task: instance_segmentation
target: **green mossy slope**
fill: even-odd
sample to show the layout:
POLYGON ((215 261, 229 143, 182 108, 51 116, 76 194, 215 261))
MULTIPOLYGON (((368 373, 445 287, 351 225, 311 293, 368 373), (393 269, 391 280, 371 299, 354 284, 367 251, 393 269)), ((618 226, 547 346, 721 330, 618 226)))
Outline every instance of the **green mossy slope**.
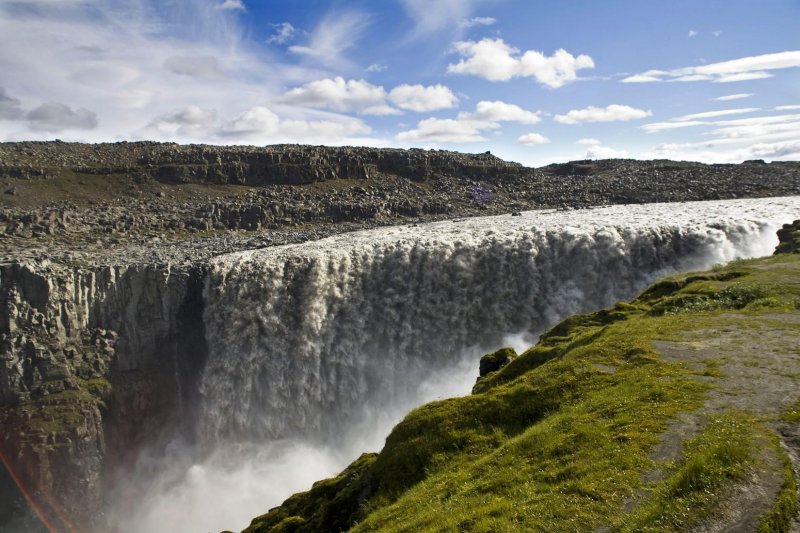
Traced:
POLYGON ((634 300, 597 313, 572 316, 544 334, 537 345, 479 380, 470 396, 434 402, 413 410, 392 430, 381 453, 362 456, 336 478, 319 482, 309 491, 292 496, 279 507, 253 520, 246 532, 289 531, 683 531, 713 524, 740 523, 746 530, 787 531, 797 508, 796 477, 780 431, 798 431, 797 404, 799 396, 743 406, 736 402, 738 382, 725 377, 738 367, 759 366, 759 379, 770 380, 771 372, 755 355, 729 342, 724 350, 697 349, 691 357, 665 356, 658 343, 671 343, 685 351, 704 345, 713 331, 758 332, 770 352, 793 357, 791 365, 777 367, 775 380, 800 392, 800 363, 797 356, 800 337, 800 255, 781 256, 733 263, 705 273, 674 276, 658 282, 634 300), (682 421, 691 420, 694 430, 678 432, 682 421), (675 454, 663 451, 672 442, 675 454))

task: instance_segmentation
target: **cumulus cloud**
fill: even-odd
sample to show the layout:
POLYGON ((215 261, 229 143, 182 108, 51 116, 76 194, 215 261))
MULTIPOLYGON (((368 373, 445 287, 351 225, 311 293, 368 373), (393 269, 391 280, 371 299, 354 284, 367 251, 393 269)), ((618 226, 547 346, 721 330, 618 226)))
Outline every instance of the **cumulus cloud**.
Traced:
POLYGON ((286 103, 305 106, 327 108, 339 111, 362 111, 368 108, 384 104, 387 95, 384 87, 374 85, 364 80, 346 80, 340 76, 332 79, 325 79, 313 81, 303 86, 292 89, 285 93, 282 100, 286 103))
POLYGON ((7 95, 4 88, 0 88, 0 120, 18 120, 24 117, 24 113, 20 105, 21 104, 19 99, 7 95))
POLYGON ((374 63, 369 65, 366 69, 367 72, 381 72, 387 69, 387 66, 382 64, 374 63))
POLYGON ((748 98, 754 95, 751 93, 736 93, 738 94, 733 94, 721 96, 713 99, 719 101, 730 101, 748 98))
POLYGON ((271 25, 277 30, 272 36, 268 38, 266 42, 269 44, 284 44, 293 38, 296 30, 292 24, 288 22, 283 22, 283 23, 271 25))
POLYGON ((170 71, 176 74, 197 78, 212 80, 217 80, 225 77, 224 73, 216 57, 208 55, 194 56, 172 56, 166 59, 164 66, 170 71))
POLYGON ((398 107, 402 109, 418 112, 427 112, 454 107, 458 104, 458 99, 452 91, 446 86, 439 84, 430 86, 402 84, 392 89, 388 95, 388 99, 398 107))
POLYGON ((374 85, 364 80, 346 80, 340 76, 332 79, 317 80, 300 87, 292 89, 285 93, 282 101, 289 104, 332 109, 344 112, 356 112, 368 115, 387 115, 401 113, 397 108, 418 112, 426 112, 453 107, 458 103, 458 99, 448 87, 439 84, 431 86, 401 84, 388 92, 381 86, 374 85), (388 102, 398 107, 392 107, 388 102))
POLYGON ((491 39, 487 38, 480 41, 462 41, 454 43, 454 51, 463 57, 458 63, 448 65, 448 73, 475 75, 491 81, 505 81, 520 77, 532 77, 542 84, 552 88, 557 88, 577 78, 577 70, 595 67, 591 57, 581 54, 576 57, 563 49, 559 49, 549 57, 540 52, 529 50, 520 55, 520 50, 511 46, 501 39, 491 39))
POLYGON ((237 10, 242 11, 246 11, 246 7, 242 0, 224 0, 220 5, 219 3, 218 8, 222 10, 230 10, 234 11, 237 10))
POLYGON ((628 121, 644 118, 652 115, 652 111, 634 108, 626 105, 612 104, 603 108, 599 108, 594 106, 590 106, 584 109, 572 110, 564 115, 555 115, 554 121, 564 124, 576 124, 590 122, 605 122, 628 121))
POLYGON ((75 110, 63 103, 50 102, 41 105, 28 112, 25 116, 29 123, 31 128, 39 131, 58 132, 58 131, 75 129, 80 130, 90 130, 96 128, 98 123, 96 114, 90 110, 82 108, 75 110))
POLYGON ((532 124, 539 121, 539 113, 527 111, 515 105, 499 101, 481 101, 476 106, 475 112, 461 112, 456 119, 446 119, 430 118, 420 121, 415 129, 401 132, 395 138, 400 141, 451 142, 477 142, 486 140, 483 133, 490 130, 496 130, 500 128, 500 122, 513 122, 527 124, 532 124))
POLYGON ((485 141, 482 131, 499 127, 497 124, 474 121, 447 119, 430 118, 420 121, 415 129, 401 132, 396 136, 397 140, 402 141, 453 142, 474 142, 485 141))
POLYGON ((536 133, 529 133, 518 137, 517 142, 521 144, 532 146, 550 143, 549 139, 543 135, 536 133))
POLYGON ((475 113, 459 113, 459 119, 464 120, 474 120, 486 122, 515 122, 525 124, 535 124, 541 121, 540 112, 534 112, 528 111, 516 105, 500 101, 482 101, 477 104, 475 113))
POLYGON ((600 145, 601 141, 597 139, 593 138, 583 138, 579 140, 578 139, 577 144, 588 146, 593 146, 600 145))
POLYGON ((640 83, 670 81, 710 81, 723 83, 768 78, 774 75, 767 71, 800 67, 800 51, 786 51, 776 53, 745 57, 737 59, 703 65, 670 70, 651 70, 624 78, 621 82, 628 83, 640 83))
POLYGON ((588 148, 584 158, 589 159, 601 159, 624 158, 628 158, 628 153, 623 150, 618 150, 605 146, 598 145, 588 148))
POLYGON ((338 65, 344 63, 343 53, 354 46, 370 23, 371 19, 370 15, 355 11, 343 10, 329 13, 317 26, 313 31, 307 44, 290 46, 289 51, 295 54, 305 56, 321 62, 327 65, 338 65))

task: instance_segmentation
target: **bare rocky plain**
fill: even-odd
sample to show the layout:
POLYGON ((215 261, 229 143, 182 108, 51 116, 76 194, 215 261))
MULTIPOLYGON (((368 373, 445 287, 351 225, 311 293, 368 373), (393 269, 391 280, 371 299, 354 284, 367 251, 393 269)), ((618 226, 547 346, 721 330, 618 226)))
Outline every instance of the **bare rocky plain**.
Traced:
POLYGON ((0 260, 44 257, 72 261, 94 261, 99 250, 103 263, 116 256, 125 261, 166 261, 182 264, 228 251, 302 241, 353 229, 457 217, 498 214, 541 208, 567 209, 612 204, 689 201, 791 195, 800 193, 800 163, 751 161, 738 165, 708 165, 687 162, 618 160, 582 161, 531 168, 502 160, 489 153, 471 154, 434 150, 285 145, 261 147, 160 144, 148 142, 91 145, 57 142, 0 143, 0 260))
POLYGON ((285 145, 261 147, 159 144, 148 142, 93 145, 57 142, 0 143, 0 428, 0 450, 17 477, 0 476, 0 526, 25 525, 30 518, 17 487, 21 484, 55 531, 102 530, 104 498, 114 473, 142 443, 168 425, 188 424, 181 411, 196 400, 195 378, 205 359, 202 292, 205 260, 223 253, 309 240, 356 229, 540 209, 573 209, 600 205, 800 195, 800 162, 746 162, 736 165, 708 165, 687 162, 618 160, 580 161, 531 169, 488 154, 466 154, 443 151, 285 145))

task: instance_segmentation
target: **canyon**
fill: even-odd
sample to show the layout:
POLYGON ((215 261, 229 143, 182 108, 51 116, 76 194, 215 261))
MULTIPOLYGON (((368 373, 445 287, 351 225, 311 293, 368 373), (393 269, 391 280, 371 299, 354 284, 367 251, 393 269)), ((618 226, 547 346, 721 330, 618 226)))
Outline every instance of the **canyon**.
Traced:
POLYGON ((436 151, 284 146, 263 148, 190 146, 129 143, 95 146, 64 143, 11 143, 0 145, 0 181, 4 206, 0 215, 0 323, 3 363, 0 367, 0 419, 5 430, 0 450, 18 479, 1 479, 3 510, 0 521, 7 530, 44 523, 54 530, 164 531, 239 527, 315 480, 338 472, 364 451, 378 451, 390 430, 410 409, 433 399, 467 394, 476 380, 480 356, 510 343, 521 353, 544 331, 573 313, 593 311, 632 297, 663 275, 771 253, 781 224, 795 219, 800 203, 800 164, 755 162, 711 166, 682 162, 588 161, 531 169, 487 155, 436 151), (230 497, 231 488, 246 481, 248 496, 230 497))

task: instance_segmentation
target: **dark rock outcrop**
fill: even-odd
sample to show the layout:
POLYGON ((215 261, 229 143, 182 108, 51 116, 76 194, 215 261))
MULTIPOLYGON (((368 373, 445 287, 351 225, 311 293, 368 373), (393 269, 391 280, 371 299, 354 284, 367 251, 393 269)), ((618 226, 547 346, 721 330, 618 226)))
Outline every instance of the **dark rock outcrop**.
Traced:
POLYGON ((800 253, 800 220, 796 220, 790 224, 784 224, 782 228, 777 231, 779 242, 778 246, 776 247, 775 254, 792 253, 800 253))
POLYGON ((483 377, 502 368, 518 356, 517 355, 514 349, 509 347, 505 347, 492 353, 489 353, 481 357, 479 364, 479 377, 483 377))

